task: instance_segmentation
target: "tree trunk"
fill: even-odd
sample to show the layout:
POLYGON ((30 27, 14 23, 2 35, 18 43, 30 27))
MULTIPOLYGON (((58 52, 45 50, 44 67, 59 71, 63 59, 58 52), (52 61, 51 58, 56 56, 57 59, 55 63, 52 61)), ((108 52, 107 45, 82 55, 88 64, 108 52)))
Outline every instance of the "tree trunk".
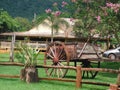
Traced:
POLYGON ((37 69, 33 67, 29 67, 21 69, 20 75, 20 79, 27 82, 28 83, 34 82, 38 82, 39 81, 38 76, 38 69, 37 69))

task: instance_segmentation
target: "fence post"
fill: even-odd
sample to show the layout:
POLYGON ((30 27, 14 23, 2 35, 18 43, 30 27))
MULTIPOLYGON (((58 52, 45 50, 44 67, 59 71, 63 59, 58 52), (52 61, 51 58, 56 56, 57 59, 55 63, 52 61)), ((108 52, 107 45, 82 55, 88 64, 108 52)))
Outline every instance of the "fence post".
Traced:
MULTIPOLYGON (((117 78, 117 85, 120 86, 120 73, 119 71, 117 78)), ((120 67, 119 70, 120 72, 120 67)))
POLYGON ((110 86, 109 90, 118 90, 118 85, 114 84, 110 84, 110 86))
POLYGON ((76 69, 77 73, 76 71, 76 88, 80 88, 82 85, 82 75, 81 66, 77 66, 76 69))
POLYGON ((16 37, 15 32, 12 36, 11 46, 10 53, 10 61, 13 62, 14 62, 14 49, 15 39, 16 37))

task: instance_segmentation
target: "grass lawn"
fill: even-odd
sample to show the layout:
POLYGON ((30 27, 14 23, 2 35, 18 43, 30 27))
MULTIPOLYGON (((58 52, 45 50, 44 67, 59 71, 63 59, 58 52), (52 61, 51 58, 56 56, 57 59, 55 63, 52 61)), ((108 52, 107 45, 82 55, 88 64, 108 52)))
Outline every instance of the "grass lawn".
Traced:
MULTIPOLYGON (((71 82, 67 82, 55 81, 48 81, 44 80, 37 82, 39 83, 35 83, 27 84, 27 83, 22 81, 18 78, 14 79, 6 78, 0 78, 0 90, 76 90, 76 89, 75 88, 75 83, 71 82)), ((117 75, 116 74, 106 73, 98 73, 96 77, 94 78, 96 79, 82 79, 85 80, 93 81, 97 82, 101 82, 116 83, 117 77, 117 75)), ((22 67, 12 66, 2 66, 1 64, 0 69, 0 74, 17 75, 19 75, 19 73, 22 67)), ((78 89, 77 90, 108 90, 109 87, 105 86, 92 85, 88 84, 84 84, 83 83, 82 88, 78 89)), ((118 69, 120 65, 120 63, 112 62, 102 62, 101 65, 102 68, 109 68, 118 69)), ((69 76, 73 79, 75 79, 76 72, 74 71, 69 70, 66 76, 69 76)), ((39 77, 46 77, 45 70, 40 68, 38 69, 39 77)), ((42 64, 43 64, 43 59, 44 55, 43 55, 39 57, 39 63, 42 64)), ((3 54, 2 56, 8 56, 7 54, 3 54)), ((4 61, 2 57, 1 59, 0 57, 0 61, 4 61)), ((0 56, 1 57, 1 53, 0 56)))

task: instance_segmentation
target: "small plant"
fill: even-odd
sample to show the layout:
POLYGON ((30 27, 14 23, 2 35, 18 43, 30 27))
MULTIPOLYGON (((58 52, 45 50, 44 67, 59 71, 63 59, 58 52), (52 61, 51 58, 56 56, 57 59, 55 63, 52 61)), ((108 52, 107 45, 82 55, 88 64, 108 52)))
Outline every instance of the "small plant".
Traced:
POLYGON ((39 54, 39 50, 36 48, 32 48, 26 44, 21 42, 20 41, 17 45, 17 46, 19 49, 15 56, 18 60, 19 61, 25 64, 25 67, 35 67, 37 63, 37 58, 39 54))
POLYGON ((37 58, 39 54, 39 50, 37 49, 32 48, 26 44, 21 42, 19 43, 18 43, 17 47, 19 48, 18 53, 17 51, 16 57, 19 61, 23 62, 25 66, 23 67, 25 68, 21 69, 20 75, 20 79, 27 82, 27 83, 34 82, 38 82, 39 81, 38 76, 38 71, 36 67, 37 63, 37 58))

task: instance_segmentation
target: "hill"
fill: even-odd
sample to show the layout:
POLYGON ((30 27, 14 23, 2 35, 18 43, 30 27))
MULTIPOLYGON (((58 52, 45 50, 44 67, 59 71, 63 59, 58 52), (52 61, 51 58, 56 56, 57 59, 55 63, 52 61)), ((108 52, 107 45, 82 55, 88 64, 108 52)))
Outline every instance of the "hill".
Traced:
MULTIPOLYGON (((26 18, 31 19, 32 19, 34 15, 34 13, 38 14, 36 15, 44 13, 44 12, 46 8, 51 8, 53 3, 56 2, 60 3, 63 1, 61 0, 0 0, 0 8, 1 8, 7 11, 10 15, 14 17, 19 17, 17 16, 26 18)), ((68 0, 63 0, 66 1, 70 1, 68 0)))

